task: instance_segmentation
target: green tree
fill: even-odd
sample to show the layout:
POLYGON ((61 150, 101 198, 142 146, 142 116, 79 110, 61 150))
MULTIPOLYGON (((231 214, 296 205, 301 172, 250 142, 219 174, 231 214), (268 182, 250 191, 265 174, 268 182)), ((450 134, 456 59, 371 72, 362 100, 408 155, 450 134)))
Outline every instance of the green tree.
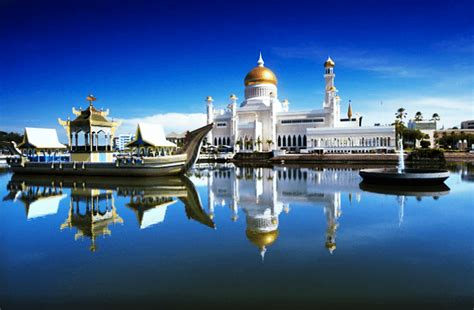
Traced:
POLYGON ((419 111, 417 111, 415 115, 415 121, 422 121, 423 119, 422 113, 419 111))
POLYGON ((269 149, 271 149, 271 144, 272 146, 273 142, 271 139, 267 139, 269 140, 266 140, 266 142, 268 146, 269 149))
POLYGON ((407 114, 405 109, 401 107, 402 108, 399 108, 395 114, 395 121, 393 125, 395 126, 396 134, 397 141, 400 136, 402 136, 404 128, 405 128, 404 121, 403 121, 406 117, 407 114))
POLYGON ((438 113, 434 113, 432 116, 432 119, 430 120, 439 121, 440 119, 440 117, 438 113))

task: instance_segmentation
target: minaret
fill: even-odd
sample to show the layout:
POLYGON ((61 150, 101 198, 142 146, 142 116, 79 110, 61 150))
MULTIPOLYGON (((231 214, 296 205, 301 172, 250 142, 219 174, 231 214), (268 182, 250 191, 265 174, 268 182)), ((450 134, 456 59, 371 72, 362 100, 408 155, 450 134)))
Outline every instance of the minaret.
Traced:
POLYGON ((230 101, 229 108, 231 112, 232 118, 231 116, 230 131, 231 141, 231 145, 233 145, 235 151, 235 144, 237 140, 237 122, 238 124, 237 117, 237 113, 236 115, 237 109, 237 102, 238 98, 235 94, 231 94, 230 97, 230 101))
POLYGON ((329 127, 337 127, 340 121, 340 99, 337 95, 337 90, 334 84, 335 75, 334 72, 335 63, 329 56, 324 64, 325 72, 324 76, 325 80, 325 99, 323 105, 324 109, 329 109, 330 113, 330 118, 329 127))
MULTIPOLYGON (((206 100, 207 106, 207 124, 209 124, 213 122, 214 115, 213 102, 214 101, 212 97, 211 96, 207 96, 205 102, 206 100)), ((207 143, 211 144, 211 145, 213 144, 212 137, 212 130, 209 132, 207 136, 207 143)))
POLYGON ((325 80, 325 94, 324 107, 329 107, 330 100, 331 94, 335 92, 336 90, 334 84, 335 75, 334 72, 334 68, 335 64, 333 60, 329 57, 328 58, 324 64, 325 72, 324 76, 325 80))

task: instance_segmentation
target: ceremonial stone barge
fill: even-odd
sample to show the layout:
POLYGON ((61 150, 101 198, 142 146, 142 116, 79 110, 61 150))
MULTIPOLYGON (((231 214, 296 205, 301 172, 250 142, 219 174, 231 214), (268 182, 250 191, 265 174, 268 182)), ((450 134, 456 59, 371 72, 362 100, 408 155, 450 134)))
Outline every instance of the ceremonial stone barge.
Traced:
POLYGON ((89 108, 79 111, 73 108, 73 112, 77 118, 73 120, 58 120, 67 132, 68 140, 67 152, 64 153, 65 146, 58 142, 56 133, 45 135, 41 133, 45 129, 33 128, 26 128, 23 142, 17 146, 13 143, 7 145, 14 156, 7 161, 13 172, 25 174, 47 174, 89 176, 163 176, 184 174, 197 160, 203 139, 213 127, 212 123, 186 134, 184 145, 179 151, 173 148, 173 144, 165 139, 163 132, 154 132, 156 126, 138 126, 136 139, 129 144, 129 154, 114 154, 112 143, 116 129, 121 123, 107 119, 109 111, 98 110, 94 106, 95 97, 91 95, 87 97, 89 108))

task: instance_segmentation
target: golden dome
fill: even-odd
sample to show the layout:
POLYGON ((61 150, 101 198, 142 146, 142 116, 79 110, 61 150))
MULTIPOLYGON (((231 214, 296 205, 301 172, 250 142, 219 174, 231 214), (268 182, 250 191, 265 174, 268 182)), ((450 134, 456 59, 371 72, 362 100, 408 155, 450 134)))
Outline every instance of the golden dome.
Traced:
POLYGON ((276 86, 277 84, 277 79, 274 73, 269 69, 265 67, 264 66, 264 62, 261 53, 259 59, 257 63, 257 67, 253 68, 246 76, 244 80, 245 87, 246 86, 258 84, 272 84, 276 86))
POLYGON ((330 91, 333 92, 338 90, 334 87, 336 86, 332 86, 328 88, 327 87, 327 91, 330 91))
POLYGON ((325 68, 331 67, 332 69, 335 65, 334 61, 329 57, 328 58, 325 62, 324 65, 325 68))
POLYGON ((247 74, 244 81, 245 85, 246 86, 258 84, 272 84, 276 86, 277 84, 277 79, 274 73, 269 69, 265 67, 255 67, 247 74))
POLYGON ((276 240, 279 234, 278 230, 276 230, 268 232, 258 232, 246 229, 246 233, 247 237, 249 240, 251 242, 259 248, 261 249, 274 243, 276 240))

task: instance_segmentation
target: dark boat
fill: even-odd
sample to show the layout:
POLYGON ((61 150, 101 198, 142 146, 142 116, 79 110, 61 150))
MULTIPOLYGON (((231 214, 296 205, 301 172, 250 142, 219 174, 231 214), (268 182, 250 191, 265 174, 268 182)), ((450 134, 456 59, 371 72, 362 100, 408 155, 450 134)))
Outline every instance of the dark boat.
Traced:
POLYGON ((383 168, 381 169, 362 169, 359 173, 365 183, 382 184, 411 185, 426 185, 443 184, 445 180, 449 178, 449 172, 441 169, 405 169, 401 172, 394 168, 383 168))

